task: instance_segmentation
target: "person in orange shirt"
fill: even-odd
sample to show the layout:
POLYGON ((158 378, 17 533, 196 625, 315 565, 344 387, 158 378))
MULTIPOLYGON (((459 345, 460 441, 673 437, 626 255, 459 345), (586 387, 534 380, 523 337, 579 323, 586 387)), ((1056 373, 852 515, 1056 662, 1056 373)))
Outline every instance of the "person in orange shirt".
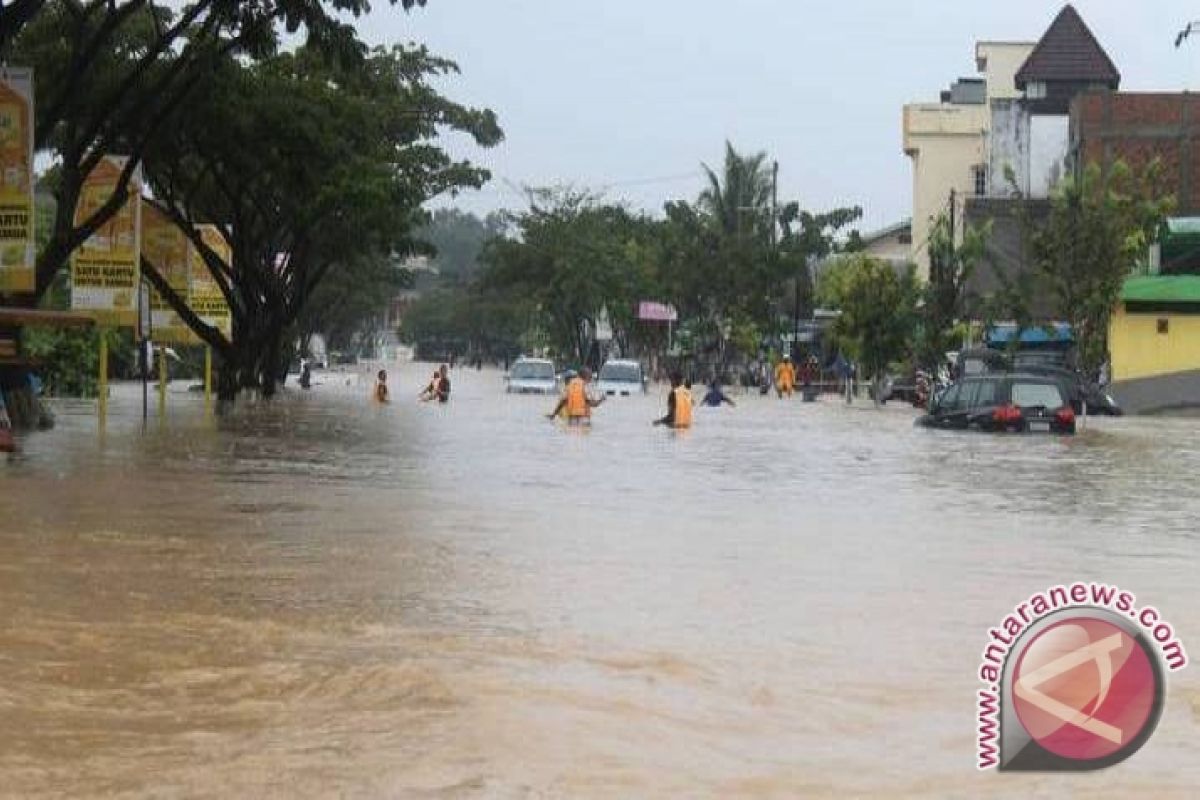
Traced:
POLYGON ((796 379, 796 373, 790 357, 785 355, 775 369, 775 383, 777 395, 781 398, 785 396, 791 397, 794 390, 796 379))
POLYGON ((380 369, 377 375, 377 381, 374 388, 373 397, 376 402, 381 403, 385 403, 389 402, 389 392, 387 384, 387 375, 386 370, 380 369))
POLYGON ((561 413, 569 424, 590 424, 591 410, 601 404, 605 397, 594 398, 587 389, 591 379, 591 371, 584 366, 578 374, 569 380, 559 401, 554 410, 548 415, 548 419, 556 419, 561 413))
POLYGON ((672 388, 668 396, 668 410, 665 416, 654 421, 654 425, 664 425, 671 428, 678 429, 690 428, 692 423, 693 400, 689 386, 684 385, 682 377, 679 373, 674 373, 671 380, 672 388))

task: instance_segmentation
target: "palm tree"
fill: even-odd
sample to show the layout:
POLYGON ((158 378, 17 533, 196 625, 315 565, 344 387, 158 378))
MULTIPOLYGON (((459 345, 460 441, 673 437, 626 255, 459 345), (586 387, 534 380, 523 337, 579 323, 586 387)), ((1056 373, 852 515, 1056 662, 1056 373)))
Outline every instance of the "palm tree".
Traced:
POLYGON ((712 216, 722 234, 732 237, 748 230, 769 231, 772 178, 767 165, 767 153, 761 152, 745 156, 738 153, 727 140, 724 167, 721 176, 706 165, 702 165, 710 185, 700 194, 699 205, 712 216))

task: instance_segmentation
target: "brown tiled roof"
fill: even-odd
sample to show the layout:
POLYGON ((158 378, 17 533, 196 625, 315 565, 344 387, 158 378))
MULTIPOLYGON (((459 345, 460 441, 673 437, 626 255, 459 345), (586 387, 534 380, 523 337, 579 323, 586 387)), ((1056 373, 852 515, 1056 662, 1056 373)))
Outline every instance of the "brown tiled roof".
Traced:
POLYGON ((1073 6, 1068 4, 1060 12, 1043 35, 1030 55, 1015 75, 1016 88, 1024 90, 1029 81, 1063 82, 1074 81, 1104 83, 1115 89, 1120 83, 1120 73, 1073 6))

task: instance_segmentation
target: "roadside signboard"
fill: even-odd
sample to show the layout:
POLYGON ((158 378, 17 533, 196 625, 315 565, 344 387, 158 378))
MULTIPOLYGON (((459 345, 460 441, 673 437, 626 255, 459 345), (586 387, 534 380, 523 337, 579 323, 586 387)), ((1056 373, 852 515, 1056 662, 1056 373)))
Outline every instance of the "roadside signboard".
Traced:
MULTIPOLYGON (((138 322, 138 303, 140 271, 141 219, 141 168, 135 170, 129 182, 128 199, 113 216, 102 225, 71 255, 71 304, 73 309, 90 312, 101 326, 135 327, 138 322)), ((84 180, 75 212, 75 225, 81 225, 112 197, 118 187, 118 181, 127 161, 124 157, 105 156, 84 180)))
MULTIPOLYGON (((152 202, 142 198, 142 251, 148 263, 153 265, 176 294, 186 302, 190 302, 189 257, 190 242, 186 234, 168 215, 152 202)), ((200 341, 156 289, 151 287, 149 297, 151 338, 155 343, 172 344, 188 344, 200 341)))
MULTIPOLYGON (((189 249, 189 305, 204 322, 218 329, 228 338, 232 336, 231 312, 224 294, 214 278, 199 249, 193 244, 189 249)), ((218 227, 210 223, 197 226, 203 242, 227 264, 231 263, 232 253, 228 243, 218 227)))
POLYGON ((0 66, 0 293, 32 293, 35 289, 34 189, 33 160, 33 74, 31 69, 0 66))
POLYGON ((639 303, 638 310, 638 319, 642 321, 659 322, 673 322, 677 321, 677 312, 674 306, 657 302, 643 300, 639 303))

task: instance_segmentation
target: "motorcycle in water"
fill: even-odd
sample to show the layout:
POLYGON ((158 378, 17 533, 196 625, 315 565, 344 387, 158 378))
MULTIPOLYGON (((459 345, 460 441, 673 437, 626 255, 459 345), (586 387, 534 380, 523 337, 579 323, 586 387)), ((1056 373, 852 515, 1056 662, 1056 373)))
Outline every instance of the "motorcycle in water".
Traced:
POLYGON ((915 377, 915 391, 913 399, 913 407, 929 409, 931 402, 931 398, 935 398, 943 392, 950 384, 948 375, 935 375, 925 370, 917 370, 915 377))

